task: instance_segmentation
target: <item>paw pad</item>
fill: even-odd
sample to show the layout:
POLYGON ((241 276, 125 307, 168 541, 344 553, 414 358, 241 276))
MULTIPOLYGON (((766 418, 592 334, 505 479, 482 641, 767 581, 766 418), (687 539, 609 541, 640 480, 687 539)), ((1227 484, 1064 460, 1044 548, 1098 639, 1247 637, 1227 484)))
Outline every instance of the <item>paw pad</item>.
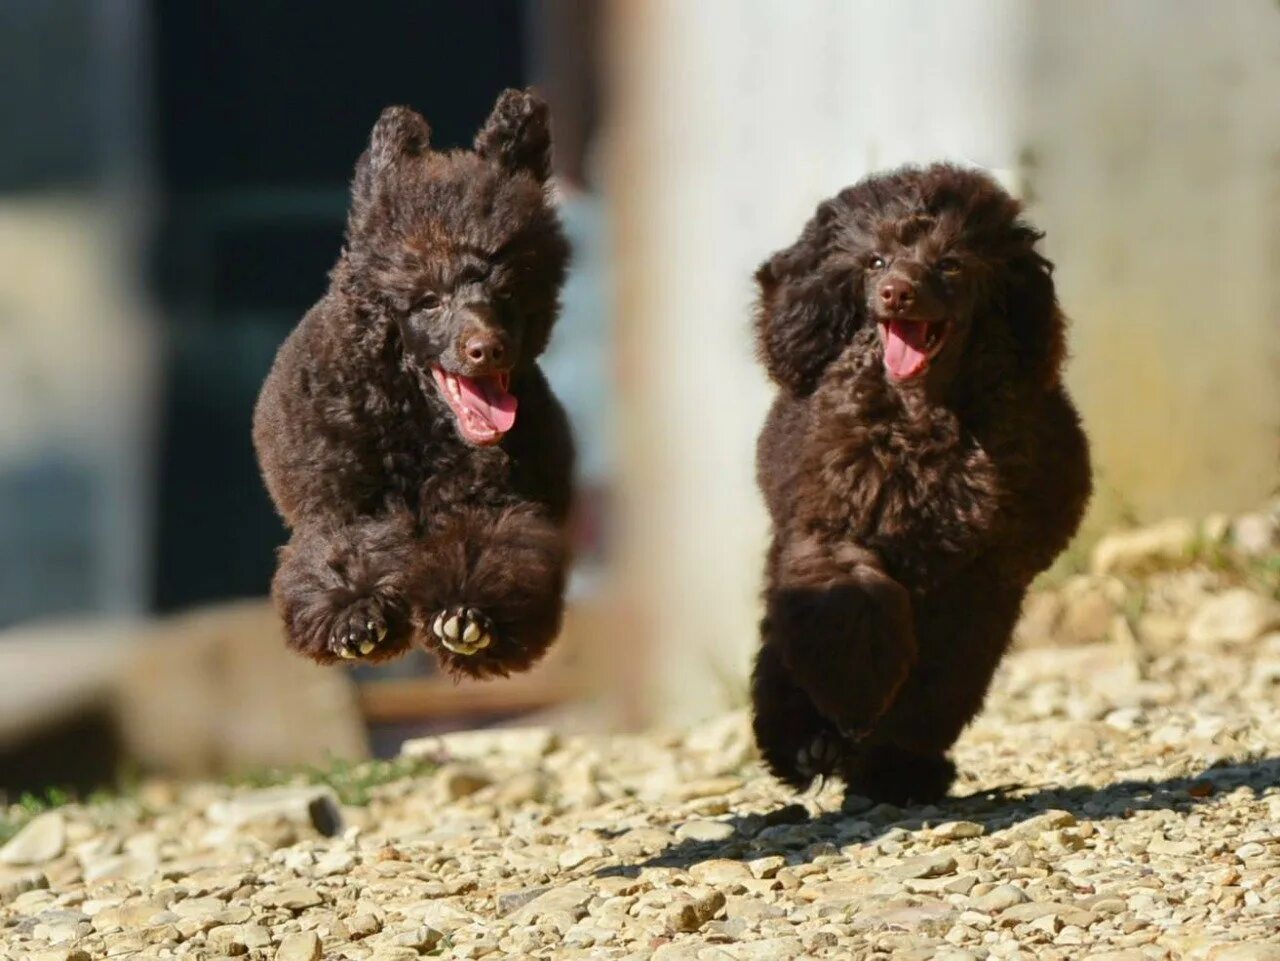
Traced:
POLYGON ((388 631, 385 617, 377 600, 365 599, 352 604, 335 618, 330 634, 329 647, 334 654, 343 659, 352 660, 372 653, 386 637, 388 631))
POLYGON ((841 758, 842 753, 840 745, 835 738, 825 734, 819 734, 807 745, 798 750, 796 758, 796 768, 804 777, 812 778, 827 775, 834 771, 841 758))
POLYGON ((492 642, 492 624, 486 616, 474 608, 459 607, 442 610, 436 614, 430 623, 430 630, 435 639, 451 652, 464 656, 471 656, 489 647, 492 642))

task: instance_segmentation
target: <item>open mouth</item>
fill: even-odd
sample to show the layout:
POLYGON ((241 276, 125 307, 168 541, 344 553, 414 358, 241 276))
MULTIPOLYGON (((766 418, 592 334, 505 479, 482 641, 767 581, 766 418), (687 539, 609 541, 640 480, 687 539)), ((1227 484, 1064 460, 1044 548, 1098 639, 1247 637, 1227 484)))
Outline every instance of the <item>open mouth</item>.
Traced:
POLYGON ((879 330, 884 349, 884 365, 892 380, 905 381, 919 376, 927 370, 930 363, 943 347, 950 331, 950 323, 946 320, 920 320, 900 318, 886 318, 879 321, 879 330))
POLYGON ((469 377, 447 371, 437 365, 432 365, 432 373, 442 395, 454 413, 458 428, 464 439, 475 445, 486 446, 497 443, 515 424, 518 399, 509 392, 510 372, 477 377, 469 377))

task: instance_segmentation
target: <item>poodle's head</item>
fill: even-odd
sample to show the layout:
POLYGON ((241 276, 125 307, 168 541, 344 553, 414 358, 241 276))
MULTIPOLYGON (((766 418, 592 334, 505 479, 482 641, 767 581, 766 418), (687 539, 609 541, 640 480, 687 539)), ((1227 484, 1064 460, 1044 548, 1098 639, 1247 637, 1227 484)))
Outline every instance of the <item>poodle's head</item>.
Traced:
POLYGON ((1063 322, 1056 303, 1049 262, 1034 247, 1042 235, 1020 219, 1020 205, 990 177, 978 171, 940 164, 871 177, 822 203, 795 244, 773 256, 757 272, 760 293, 757 326, 761 355, 774 380, 798 395, 812 392, 827 365, 846 348, 859 330, 873 325, 878 336, 861 341, 877 353, 886 379, 903 390, 925 385, 944 387, 965 376, 981 356, 1002 355, 1014 371, 1046 386, 1056 382, 1064 351, 1063 322))
POLYGON ((496 444, 515 422, 518 398, 511 392, 522 365, 531 364, 546 345, 557 309, 569 251, 547 190, 551 150, 547 107, 530 92, 507 90, 500 97, 470 151, 436 152, 429 147, 430 129, 422 116, 405 106, 384 109, 355 171, 343 267, 349 287, 379 315, 392 319, 407 365, 450 406, 463 439, 475 445, 496 444))

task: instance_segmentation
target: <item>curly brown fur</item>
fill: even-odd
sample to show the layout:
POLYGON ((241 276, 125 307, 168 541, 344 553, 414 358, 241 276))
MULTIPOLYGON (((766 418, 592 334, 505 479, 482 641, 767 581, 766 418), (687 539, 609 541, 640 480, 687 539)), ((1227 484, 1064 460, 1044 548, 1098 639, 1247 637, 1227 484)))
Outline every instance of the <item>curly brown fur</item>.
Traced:
POLYGON ((756 738, 773 773, 800 789, 818 775, 841 773, 852 792, 898 803, 934 800, 945 794, 956 772, 945 753, 981 706, 990 678, 1007 645, 1028 583, 1062 550, 1078 525, 1091 490, 1087 442, 1059 376, 1065 355, 1065 324, 1056 301, 1049 262, 1035 249, 1041 234, 1022 220, 1018 204, 985 174, 941 164, 871 177, 822 203, 796 243, 769 259, 756 274, 761 294, 755 322, 760 359, 780 389, 758 441, 758 479, 772 519, 761 645, 753 680, 756 738))
POLYGON ((292 647, 321 663, 354 656, 375 660, 396 656, 416 642, 434 649, 453 672, 481 677, 525 669, 542 655, 559 630, 567 559, 565 524, 571 493, 572 444, 564 414, 536 364, 554 323, 569 252, 547 191, 550 143, 546 106, 529 92, 507 91, 499 98, 472 151, 432 152, 427 121, 405 106, 384 110, 356 167, 345 247, 331 275, 330 288, 282 345, 255 410, 254 439, 266 485, 293 535, 281 554, 272 590, 292 647), (486 645, 471 652, 449 638, 464 634, 486 645))

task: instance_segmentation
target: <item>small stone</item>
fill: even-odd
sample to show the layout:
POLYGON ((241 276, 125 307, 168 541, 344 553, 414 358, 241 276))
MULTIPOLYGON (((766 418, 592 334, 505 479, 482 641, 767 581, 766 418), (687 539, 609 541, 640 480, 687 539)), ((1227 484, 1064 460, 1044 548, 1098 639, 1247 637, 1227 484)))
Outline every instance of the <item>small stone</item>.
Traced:
POLYGON ((1280 961, 1280 944, 1272 944, 1236 942, 1238 943, 1222 944, 1212 947, 1205 956, 1205 961, 1280 961))
POLYGON ((1175 518, 1148 527, 1109 534, 1100 539, 1093 550, 1091 564, 1092 570, 1098 574, 1139 574, 1186 561, 1190 557, 1198 538, 1198 525, 1187 519, 1175 518))
POLYGON ((455 764, 444 765, 437 773, 434 782, 437 795, 442 802, 452 803, 471 795, 493 783, 493 779, 486 771, 474 766, 455 764))
POLYGON ((1280 626, 1280 603, 1245 588, 1235 588, 1209 599, 1198 610, 1187 626, 1187 638, 1191 643, 1208 646, 1230 643, 1245 643, 1260 637, 1270 629, 1280 626))
POLYGON ((27 869, 23 870, 0 872, 0 904, 6 903, 28 892, 36 890, 47 889, 49 885, 48 879, 42 871, 38 870, 27 869))
POLYGON ((497 913, 499 917, 503 917, 525 906, 550 889, 546 887, 537 887, 516 891, 503 893, 498 896, 497 903, 497 913))
POLYGON ((536 761, 552 752, 558 744, 558 737, 552 730, 542 727, 488 729, 454 732, 444 735, 419 738, 405 741, 401 748, 402 756, 413 758, 439 758, 454 761, 477 761, 492 757, 524 762, 536 761))
POLYGON ((83 877, 85 882, 90 884, 110 880, 119 880, 140 881, 152 875, 158 867, 157 861, 151 857, 142 857, 124 853, 86 859, 83 868, 83 877))
POLYGON ((967 821, 953 821, 940 824, 933 829, 933 835, 937 838, 948 840, 970 839, 980 837, 986 832, 983 825, 967 821))
POLYGON ((512 914, 512 919, 519 924, 529 924, 537 922, 543 916, 554 913, 567 913, 575 922, 586 915, 586 906, 594 895, 588 888, 577 885, 570 886, 550 889, 542 892, 512 914))
POLYGON ((780 856, 772 855, 748 861, 747 866, 753 878, 761 879, 769 879, 775 877, 778 870, 786 866, 786 859, 780 856))
POLYGON ((1057 916, 1053 914, 1042 914, 1029 922, 1027 926, 1033 930, 1040 930, 1052 936, 1056 934, 1061 929, 1062 925, 1061 919, 1057 916))
POLYGON ((361 913, 348 918, 345 923, 348 933, 353 940, 358 940, 379 933, 382 929, 382 924, 376 916, 368 913, 361 913))
POLYGON ((699 898, 680 901, 672 905, 665 913, 665 918, 669 927, 678 932, 691 932, 696 931, 715 916, 726 904, 725 894, 718 891, 713 891, 699 898))
POLYGON ((713 859, 692 865, 689 869, 690 876, 699 882, 718 887, 732 886, 736 883, 754 876, 752 870, 743 862, 724 859, 713 859))
POLYGON ((320 940, 314 931, 304 931, 285 936, 281 941, 275 956, 276 961, 320 961, 322 948, 320 940))
POLYGON ((304 885, 293 885, 291 886, 266 888, 257 895, 255 900, 265 906, 297 911, 316 906, 324 902, 322 896, 312 888, 304 885))
POLYGON ((280 820, 299 825, 308 825, 324 837, 333 837, 342 833, 344 826, 341 808, 336 796, 330 788, 322 785, 288 786, 241 792, 229 799, 220 799, 210 804, 206 810, 206 817, 211 823, 234 830, 245 829, 254 824, 268 825, 280 820))
POLYGON ((38 815, 28 822, 0 851, 0 863, 17 866, 36 866, 45 864, 61 856, 66 846, 66 822, 61 812, 53 811, 38 815))
POLYGON ((1148 851, 1155 854, 1178 856, 1184 856, 1197 853, 1200 849, 1200 845, 1196 842, 1188 840, 1173 841, 1158 837, 1152 839, 1148 846, 1148 851))
POLYGON ((1027 894, 1020 888, 1008 884, 998 886, 988 893, 972 900, 973 909, 990 913, 1001 912, 1016 905, 1025 903, 1030 900, 1027 894))
POLYGON ((1280 550, 1280 518, 1275 514, 1259 512, 1239 516, 1230 524, 1229 537, 1232 547, 1241 554, 1252 557, 1262 557, 1280 550))
POLYGON ((734 836, 735 830, 733 826, 727 822, 695 820, 684 823, 677 827, 674 833, 677 840, 697 842, 713 842, 726 840, 734 836))
POLYGON ((894 878, 903 879, 936 878, 954 872, 957 866, 956 858, 940 854, 912 857, 889 869, 888 874, 894 878))
POLYGON ((316 877, 328 877, 336 875, 344 875, 350 872, 356 861, 350 852, 335 850, 324 855, 317 860, 311 873, 316 877))
POLYGON ((715 778, 695 780, 678 785, 673 792, 674 799, 687 801, 724 795, 732 792, 743 786, 742 778, 732 777, 715 778))
MULTIPOLYGON (((420 956, 418 951, 412 948, 401 946, 382 945, 377 947, 367 961, 418 961, 420 956)), ((455 951, 454 957, 467 958, 472 957, 472 955, 455 951)))

